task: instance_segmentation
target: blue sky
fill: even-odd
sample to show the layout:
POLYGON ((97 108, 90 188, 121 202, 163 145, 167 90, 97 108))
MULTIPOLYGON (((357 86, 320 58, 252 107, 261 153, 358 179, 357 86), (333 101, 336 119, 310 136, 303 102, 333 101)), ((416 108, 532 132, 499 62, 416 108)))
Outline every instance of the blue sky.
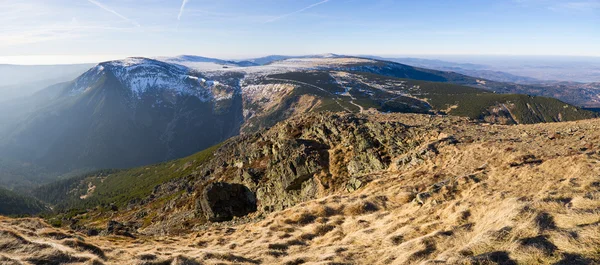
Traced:
POLYGON ((128 56, 162 56, 190 54, 226 58, 241 58, 275 54, 317 54, 321 53, 395 55, 434 55, 438 54, 493 55, 561 55, 600 56, 600 0, 350 0, 94 0, 0 0, 0 62, 33 62, 60 63, 118 58, 128 56))

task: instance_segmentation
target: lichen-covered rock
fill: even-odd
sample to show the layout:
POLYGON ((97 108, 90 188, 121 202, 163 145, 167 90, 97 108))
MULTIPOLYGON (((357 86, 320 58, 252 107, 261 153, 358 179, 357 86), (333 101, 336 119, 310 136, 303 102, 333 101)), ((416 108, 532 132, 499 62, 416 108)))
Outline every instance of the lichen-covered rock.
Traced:
POLYGON ((357 190, 362 187, 363 184, 361 180, 358 179, 353 177, 349 180, 347 186, 346 184, 346 188, 348 192, 352 192, 357 190))

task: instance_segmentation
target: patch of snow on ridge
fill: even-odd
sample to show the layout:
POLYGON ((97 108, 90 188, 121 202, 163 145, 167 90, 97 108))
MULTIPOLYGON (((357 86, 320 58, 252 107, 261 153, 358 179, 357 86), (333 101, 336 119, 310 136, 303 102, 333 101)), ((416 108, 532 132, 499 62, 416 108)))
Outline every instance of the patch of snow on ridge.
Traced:
POLYGON ((156 57, 155 59, 163 62, 185 66, 191 69, 202 71, 212 71, 231 68, 243 67, 234 61, 230 61, 213 58, 189 55, 180 55, 182 56, 170 57, 156 57))
POLYGON ((272 64, 272 66, 293 67, 323 67, 340 66, 356 64, 367 63, 375 63, 376 61, 369 59, 348 57, 340 58, 332 57, 330 58, 295 58, 278 61, 272 64))
POLYGON ((183 57, 158 57, 157 59, 164 62, 181 65, 197 71, 201 71, 205 74, 209 73, 238 72, 248 74, 264 75, 288 72, 288 71, 305 70, 334 67, 347 67, 352 65, 361 64, 376 63, 376 60, 354 57, 348 57, 332 54, 326 54, 322 55, 316 55, 313 57, 291 58, 275 61, 270 64, 253 66, 241 66, 234 62, 208 58, 198 57, 202 59, 193 60, 193 58, 183 57))

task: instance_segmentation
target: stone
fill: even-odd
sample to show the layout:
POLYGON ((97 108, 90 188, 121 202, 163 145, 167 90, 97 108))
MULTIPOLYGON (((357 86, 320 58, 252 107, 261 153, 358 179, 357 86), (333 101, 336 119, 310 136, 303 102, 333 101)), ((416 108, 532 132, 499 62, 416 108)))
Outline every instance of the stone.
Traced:
POLYGON ((87 236, 97 236, 99 235, 99 231, 97 229, 91 228, 92 229, 88 229, 85 231, 87 236))
POLYGON ((208 184, 204 189, 200 201, 201 209, 207 219, 212 222, 218 222, 229 221, 236 217, 242 217, 257 210, 256 195, 245 185, 220 182, 208 184))
POLYGON ((358 179, 354 177, 351 177, 346 186, 346 188, 348 192, 352 192, 357 190, 362 187, 363 183, 358 179))
POLYGON ((431 197, 431 193, 427 192, 422 192, 417 194, 414 200, 419 204, 422 205, 424 205, 426 200, 431 197))
POLYGON ((132 233, 131 228, 119 222, 112 220, 110 220, 107 224, 107 226, 105 230, 104 230, 102 234, 105 235, 115 235, 124 236, 128 237, 135 238, 132 233))

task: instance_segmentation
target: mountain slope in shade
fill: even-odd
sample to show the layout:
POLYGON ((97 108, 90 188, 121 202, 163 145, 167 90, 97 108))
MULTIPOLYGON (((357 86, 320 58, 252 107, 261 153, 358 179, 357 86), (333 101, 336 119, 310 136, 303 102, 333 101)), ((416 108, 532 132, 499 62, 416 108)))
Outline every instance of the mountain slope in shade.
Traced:
POLYGON ((236 134, 241 122, 241 109, 228 108, 240 100, 239 94, 215 81, 210 81, 187 74, 188 68, 147 59, 132 58, 127 60, 102 63, 90 70, 73 82, 63 86, 60 96, 28 117, 8 138, 8 143, 2 151, 22 160, 57 169, 126 167, 162 161, 190 154, 236 134))
POLYGON ((11 191, 0 187, 0 215, 30 215, 37 214, 43 211, 49 210, 43 203, 32 197, 25 196, 16 192, 11 191))

